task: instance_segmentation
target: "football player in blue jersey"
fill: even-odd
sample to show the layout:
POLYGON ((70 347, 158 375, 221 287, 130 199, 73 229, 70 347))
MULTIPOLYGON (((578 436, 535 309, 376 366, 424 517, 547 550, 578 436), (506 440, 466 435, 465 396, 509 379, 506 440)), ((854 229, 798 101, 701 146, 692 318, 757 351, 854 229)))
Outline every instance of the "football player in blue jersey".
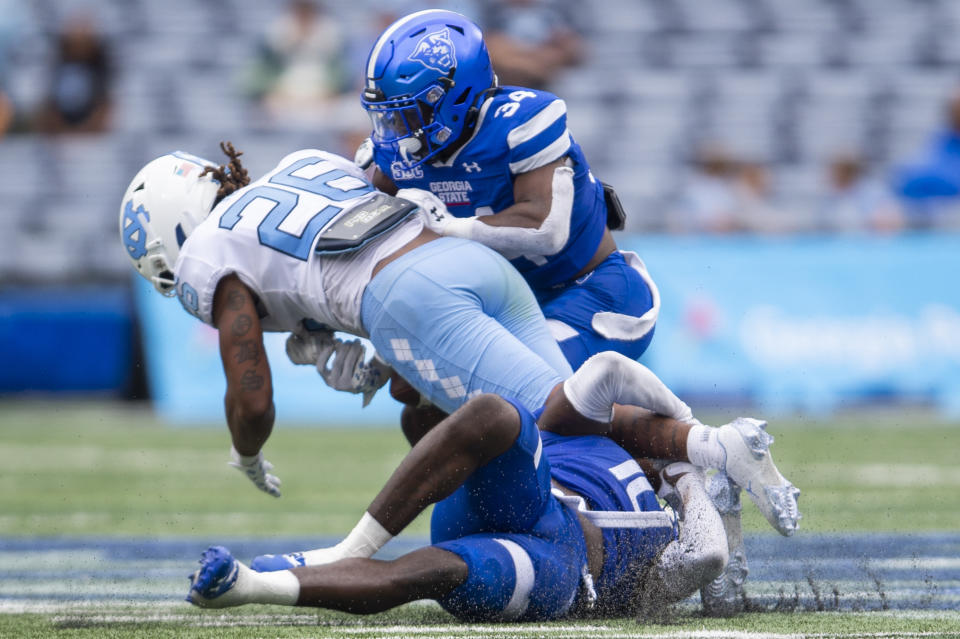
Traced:
POLYGON ((387 28, 375 43, 367 60, 362 102, 374 125, 370 140, 358 151, 357 164, 377 163, 372 180, 379 189, 414 201, 431 212, 427 224, 441 235, 473 239, 494 248, 509 258, 533 289, 555 337, 574 370, 597 351, 614 350, 636 360, 651 341, 659 309, 659 294, 642 261, 633 253, 618 251, 609 229, 622 227, 622 212, 615 196, 592 173, 582 151, 568 130, 565 102, 549 92, 498 85, 480 29, 461 14, 443 10, 428 10, 405 16, 387 28))
POLYGON ((335 547, 314 551, 310 562, 286 562, 291 555, 258 557, 249 569, 222 547, 208 548, 192 578, 188 600, 198 606, 214 608, 259 603, 326 607, 356 613, 375 613, 416 599, 432 598, 460 619, 547 620, 591 609, 600 616, 647 612, 661 604, 682 599, 718 576, 727 562, 728 548, 723 522, 705 492, 703 475, 687 462, 668 465, 659 475, 645 472, 635 459, 606 436, 559 436, 555 431, 610 418, 612 402, 644 401, 653 407, 653 412, 629 405, 617 408, 655 429, 680 402, 647 371, 639 391, 634 384, 616 389, 597 381, 608 376, 611 358, 592 358, 552 397, 537 418, 519 403, 488 394, 472 399, 417 442, 345 540, 335 547), (390 561, 371 560, 371 556, 431 504, 436 502, 431 527, 432 545, 390 561), (683 517, 681 525, 659 505, 649 478, 653 477, 683 517), (594 414, 580 401, 588 390, 592 405, 603 414, 594 414))

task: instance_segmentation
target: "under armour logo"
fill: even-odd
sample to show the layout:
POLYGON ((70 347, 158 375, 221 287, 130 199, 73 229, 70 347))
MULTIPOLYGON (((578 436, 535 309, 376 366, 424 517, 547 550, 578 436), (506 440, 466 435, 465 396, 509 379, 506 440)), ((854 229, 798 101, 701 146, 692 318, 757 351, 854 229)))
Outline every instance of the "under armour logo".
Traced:
POLYGON ((479 166, 477 162, 473 162, 469 163, 463 162, 462 164, 465 171, 469 173, 482 171, 481 167, 479 166))

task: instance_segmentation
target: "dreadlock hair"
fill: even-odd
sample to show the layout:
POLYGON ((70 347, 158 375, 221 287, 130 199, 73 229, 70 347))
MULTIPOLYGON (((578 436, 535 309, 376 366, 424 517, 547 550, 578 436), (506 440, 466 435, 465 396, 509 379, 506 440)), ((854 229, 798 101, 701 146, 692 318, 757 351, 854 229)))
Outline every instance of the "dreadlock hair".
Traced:
POLYGON ((210 173, 220 184, 216 197, 217 202, 237 190, 249 184, 250 180, 247 170, 241 165, 239 158, 243 153, 235 149, 230 141, 220 142, 220 148, 229 159, 227 166, 222 165, 216 168, 207 166, 202 172, 201 177, 210 173))

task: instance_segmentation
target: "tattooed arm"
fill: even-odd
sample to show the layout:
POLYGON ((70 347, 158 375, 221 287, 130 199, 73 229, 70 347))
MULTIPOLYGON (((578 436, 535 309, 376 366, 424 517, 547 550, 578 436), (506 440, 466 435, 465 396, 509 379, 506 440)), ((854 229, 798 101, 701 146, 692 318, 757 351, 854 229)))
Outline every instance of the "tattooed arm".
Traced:
POLYGON ((221 356, 227 383, 225 399, 225 412, 235 450, 244 457, 257 455, 271 433, 274 421, 274 409, 270 371, 263 344, 263 335, 252 292, 234 275, 229 275, 219 282, 214 298, 213 321, 218 330, 221 356))

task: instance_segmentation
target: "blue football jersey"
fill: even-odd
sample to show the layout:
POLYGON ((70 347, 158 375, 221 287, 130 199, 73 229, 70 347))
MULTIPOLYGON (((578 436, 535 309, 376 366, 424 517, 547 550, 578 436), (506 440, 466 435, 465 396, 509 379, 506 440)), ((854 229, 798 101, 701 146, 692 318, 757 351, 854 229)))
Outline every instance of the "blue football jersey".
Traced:
MULTIPOLYGON (((567 437, 542 431, 543 454, 549 461, 553 479, 583 496, 592 510, 609 511, 660 511, 661 507, 651 486, 639 465, 625 450, 608 438, 600 436, 567 437)), ((633 570, 636 566, 649 563, 677 535, 674 527, 648 528, 601 528, 604 538, 605 558, 603 571, 596 583, 598 594, 605 606, 621 607, 628 604, 637 576, 633 570)))
POLYGON ((593 257, 602 239, 606 224, 606 210, 601 183, 592 175, 584 155, 567 128, 566 107, 562 100, 547 92, 515 87, 500 87, 482 104, 473 136, 446 161, 425 164, 406 170, 389 148, 375 148, 374 158, 378 168, 400 188, 418 188, 431 191, 445 203, 452 214, 458 217, 482 216, 497 213, 514 204, 513 178, 567 156, 574 173, 575 194, 568 241, 561 251, 551 256, 526 255, 510 260, 534 289, 543 289, 570 281, 593 257))

